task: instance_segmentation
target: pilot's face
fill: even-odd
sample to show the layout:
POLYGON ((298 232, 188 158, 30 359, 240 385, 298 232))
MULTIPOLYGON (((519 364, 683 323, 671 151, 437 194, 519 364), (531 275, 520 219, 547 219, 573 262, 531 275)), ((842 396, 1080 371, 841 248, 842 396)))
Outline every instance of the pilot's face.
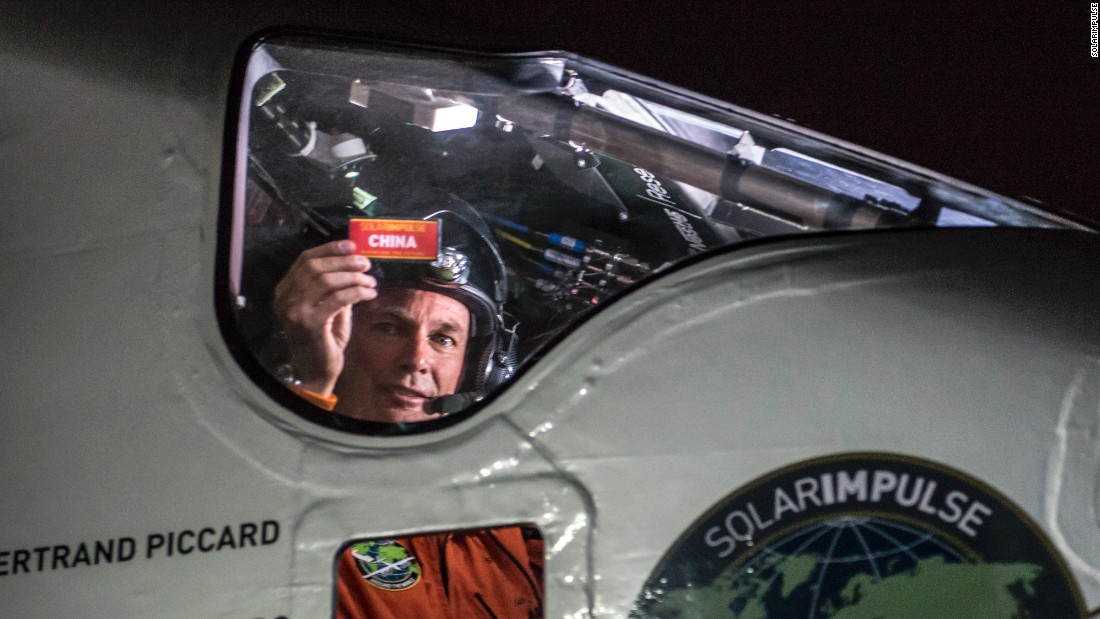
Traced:
POLYGON ((364 420, 384 422, 412 422, 437 418, 426 410, 430 398, 454 393, 461 378, 469 330, 469 312, 461 302, 438 293, 404 289, 382 289, 377 298, 354 307, 351 338, 345 352, 345 365, 334 390, 338 397, 337 412, 364 420))

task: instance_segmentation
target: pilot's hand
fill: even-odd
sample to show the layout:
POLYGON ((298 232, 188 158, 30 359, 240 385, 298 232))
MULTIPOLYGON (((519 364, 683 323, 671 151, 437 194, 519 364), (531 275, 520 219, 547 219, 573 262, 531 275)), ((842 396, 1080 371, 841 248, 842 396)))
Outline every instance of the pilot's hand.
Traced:
POLYGON ((331 395, 344 364, 344 352, 351 335, 352 305, 377 298, 377 280, 365 273, 371 266, 368 258, 354 254, 355 243, 341 239, 302 252, 276 287, 274 297, 274 310, 286 336, 295 378, 301 381, 301 387, 324 396, 331 395))

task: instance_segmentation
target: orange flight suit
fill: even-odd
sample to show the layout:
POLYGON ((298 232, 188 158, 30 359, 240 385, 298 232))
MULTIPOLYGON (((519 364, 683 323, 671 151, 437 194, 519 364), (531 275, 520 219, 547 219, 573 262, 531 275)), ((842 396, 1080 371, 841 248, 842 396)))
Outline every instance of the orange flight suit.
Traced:
POLYGON ((371 540, 346 547, 339 557, 337 575, 337 619, 423 619, 427 618, 498 619, 529 619, 542 617, 543 542, 535 528, 516 526, 405 537, 391 540, 371 540))

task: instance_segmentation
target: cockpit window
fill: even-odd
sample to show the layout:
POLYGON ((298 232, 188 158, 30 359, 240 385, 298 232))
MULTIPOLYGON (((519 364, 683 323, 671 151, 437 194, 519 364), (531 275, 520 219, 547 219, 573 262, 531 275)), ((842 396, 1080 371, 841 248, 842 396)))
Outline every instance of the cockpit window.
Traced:
POLYGON ((251 53, 241 93, 226 279, 235 320, 251 354, 320 420, 354 431, 417 431, 463 415, 506 382, 539 351, 617 295, 692 256, 759 238, 824 231, 947 226, 1063 226, 1067 223, 1023 205, 783 123, 566 53, 495 55, 351 44, 283 37, 258 44, 251 53))

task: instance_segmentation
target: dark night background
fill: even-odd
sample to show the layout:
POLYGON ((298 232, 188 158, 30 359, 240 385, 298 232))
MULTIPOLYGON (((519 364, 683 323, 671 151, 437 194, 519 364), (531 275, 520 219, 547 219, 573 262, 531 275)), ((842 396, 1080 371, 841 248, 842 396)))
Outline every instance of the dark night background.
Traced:
POLYGON ((649 3, 623 1, 439 2, 289 2, 198 2, 138 5, 126 11, 81 2, 66 10, 30 2, 0 5, 0 18, 11 26, 0 47, 36 53, 155 80, 167 65, 175 71, 225 70, 241 42, 260 29, 286 25, 333 29, 385 38, 503 51, 563 48, 757 111, 793 119, 801 125, 1055 211, 1100 226, 1097 149, 1100 144, 1100 60, 1089 57, 1089 1, 940 3, 852 3, 798 7, 764 3, 692 1, 649 3))

